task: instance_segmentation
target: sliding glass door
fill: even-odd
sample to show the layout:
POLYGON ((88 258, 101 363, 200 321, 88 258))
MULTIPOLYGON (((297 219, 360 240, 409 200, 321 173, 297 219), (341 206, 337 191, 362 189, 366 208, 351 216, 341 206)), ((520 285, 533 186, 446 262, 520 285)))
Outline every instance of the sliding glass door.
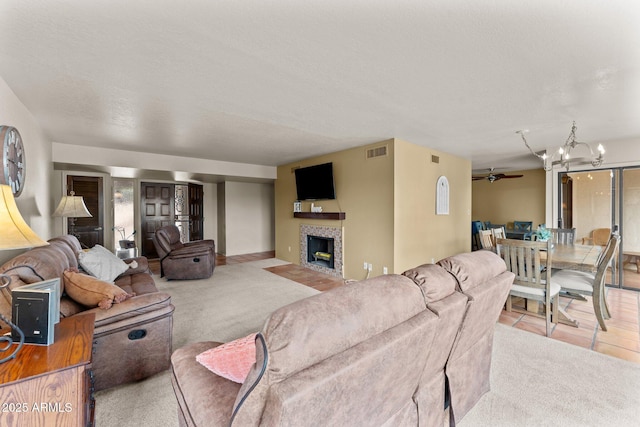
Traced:
POLYGON ((640 168, 619 168, 612 169, 559 173, 559 227, 568 228, 576 228, 576 243, 606 245, 606 240, 612 229, 618 226, 622 238, 619 253, 607 277, 607 285, 640 290, 640 168))
POLYGON ((621 222, 621 230, 622 240, 620 254, 620 281, 623 287, 640 290, 640 168, 626 168, 621 170, 621 199, 620 208, 622 221, 621 222))

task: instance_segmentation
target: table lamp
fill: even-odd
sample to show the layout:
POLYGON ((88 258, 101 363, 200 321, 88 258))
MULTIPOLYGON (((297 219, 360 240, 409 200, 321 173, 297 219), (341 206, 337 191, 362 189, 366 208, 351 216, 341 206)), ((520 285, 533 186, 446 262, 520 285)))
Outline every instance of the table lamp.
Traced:
POLYGON ((78 238, 80 237, 75 233, 75 219, 81 217, 92 217, 85 204, 82 196, 75 196, 75 192, 72 190, 68 196, 63 196, 53 214, 54 217, 67 217, 69 222, 69 234, 70 234, 78 238))
MULTIPOLYGON (((20 213, 15 202, 11 188, 7 185, 0 185, 0 250, 22 249, 45 245, 49 244, 37 236, 25 222, 20 213)), ((19 335, 20 339, 17 347, 11 352, 13 341, 11 335, 0 336, 0 364, 13 359, 24 343, 24 334, 17 326, 0 314, 0 319, 19 335)), ((11 276, 4 274, 0 274, 0 290, 7 288, 11 282, 11 276)))

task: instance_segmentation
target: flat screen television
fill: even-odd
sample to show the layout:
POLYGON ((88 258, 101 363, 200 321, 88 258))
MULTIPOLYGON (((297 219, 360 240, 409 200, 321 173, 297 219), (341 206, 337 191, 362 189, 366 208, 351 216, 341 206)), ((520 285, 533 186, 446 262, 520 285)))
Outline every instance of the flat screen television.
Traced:
POLYGON ((332 163, 326 163, 307 167, 295 169, 295 173, 297 196, 297 200, 312 200, 335 199, 335 193, 333 171, 332 163))

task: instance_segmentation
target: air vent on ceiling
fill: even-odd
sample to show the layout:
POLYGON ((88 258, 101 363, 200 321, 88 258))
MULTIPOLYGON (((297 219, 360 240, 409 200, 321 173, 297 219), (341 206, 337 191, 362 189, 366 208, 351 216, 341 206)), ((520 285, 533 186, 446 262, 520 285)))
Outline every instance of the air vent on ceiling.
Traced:
POLYGON ((387 154, 387 145, 383 145, 385 146, 381 146, 372 148, 366 150, 366 158, 369 159, 377 157, 386 156, 387 154))

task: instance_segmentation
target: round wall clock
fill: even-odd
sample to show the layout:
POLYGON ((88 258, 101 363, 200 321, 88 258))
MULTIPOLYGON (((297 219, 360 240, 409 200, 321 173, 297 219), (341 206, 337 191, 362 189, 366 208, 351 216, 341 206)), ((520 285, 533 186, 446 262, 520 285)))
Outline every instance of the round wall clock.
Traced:
POLYGON ((5 184, 10 186, 15 197, 19 196, 23 189, 25 177, 25 154, 22 139, 17 129, 10 126, 0 126, 0 139, 3 143, 0 158, 2 169, 0 176, 0 184, 5 184))

